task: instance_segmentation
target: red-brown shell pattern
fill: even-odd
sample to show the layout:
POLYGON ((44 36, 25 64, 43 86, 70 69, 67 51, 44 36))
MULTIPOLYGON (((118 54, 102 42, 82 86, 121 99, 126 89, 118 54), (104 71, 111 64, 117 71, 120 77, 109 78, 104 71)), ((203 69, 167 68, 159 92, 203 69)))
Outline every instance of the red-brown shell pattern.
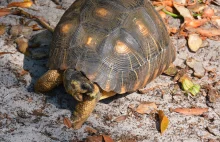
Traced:
POLYGON ((49 67, 51 69, 57 69, 64 70, 68 68, 74 68, 84 73, 92 82, 96 82, 104 91, 114 91, 121 94, 122 93, 134 91, 145 86, 148 83, 162 73, 175 59, 175 50, 170 41, 170 39, 165 26, 161 19, 148 0, 76 0, 65 13, 56 27, 50 52, 49 67))

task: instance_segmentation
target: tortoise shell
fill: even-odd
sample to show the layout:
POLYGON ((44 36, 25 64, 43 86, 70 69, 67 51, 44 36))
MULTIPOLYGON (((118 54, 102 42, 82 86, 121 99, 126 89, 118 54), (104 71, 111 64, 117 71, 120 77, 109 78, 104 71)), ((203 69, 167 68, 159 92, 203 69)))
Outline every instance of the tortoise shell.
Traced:
POLYGON ((134 91, 145 86, 148 83, 162 73, 175 59, 175 50, 171 42, 165 25, 162 20, 148 0, 76 0, 64 14, 55 29, 54 36, 51 49, 50 48, 49 68, 52 69, 65 70, 69 68, 75 69, 82 72, 89 80, 96 83, 104 90, 108 92, 113 91, 120 94, 122 93, 134 91))

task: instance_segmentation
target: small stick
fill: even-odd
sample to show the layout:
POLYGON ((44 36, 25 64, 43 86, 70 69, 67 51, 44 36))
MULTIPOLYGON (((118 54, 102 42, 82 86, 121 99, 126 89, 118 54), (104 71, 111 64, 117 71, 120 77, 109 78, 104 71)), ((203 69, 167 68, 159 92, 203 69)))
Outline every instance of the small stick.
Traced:
POLYGON ((17 8, 12 8, 12 10, 16 10, 11 14, 18 15, 19 15, 19 14, 27 18, 32 19, 34 20, 42 26, 47 29, 51 32, 53 33, 54 32, 54 28, 53 28, 46 22, 41 18, 36 16, 32 15, 29 13, 20 8, 15 7, 17 8))

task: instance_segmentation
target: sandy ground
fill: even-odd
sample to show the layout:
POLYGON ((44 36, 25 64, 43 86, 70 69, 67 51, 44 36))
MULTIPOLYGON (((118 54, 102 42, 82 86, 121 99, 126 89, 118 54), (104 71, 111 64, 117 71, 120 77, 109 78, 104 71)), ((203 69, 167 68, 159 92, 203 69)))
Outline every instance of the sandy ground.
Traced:
MULTIPOLYGON (((17 51, 17 47, 12 36, 7 33, 0 37, 0 52, 13 52, 14 54, 0 55, 0 142, 32 142, 67 141, 82 140, 91 134, 86 131, 88 127, 97 130, 96 134, 105 134, 109 135, 116 141, 128 142, 130 140, 138 141, 173 142, 197 142, 220 141, 220 101, 218 100, 214 103, 209 103, 205 96, 206 92, 203 90, 195 97, 188 97, 179 89, 173 94, 175 84, 169 76, 162 75, 147 86, 147 88, 159 86, 145 94, 134 93, 126 95, 119 95, 109 99, 99 102, 95 110, 81 129, 75 130, 66 127, 63 122, 64 117, 70 117, 76 103, 70 95, 66 94, 62 86, 46 94, 38 94, 33 92, 33 84, 46 70, 47 58, 41 59, 35 59, 28 57, 17 51), (134 112, 129 109, 129 105, 137 105, 144 101, 156 102, 158 109, 162 109, 170 121, 169 127, 162 136, 158 130, 158 121, 151 115, 141 115, 134 112), (208 112, 201 116, 188 116, 169 111, 169 108, 175 108, 178 107, 196 107, 209 108, 208 112), (126 120, 115 122, 114 119, 126 115, 126 120), (27 74, 21 75, 22 70, 28 70, 27 74), (36 113, 41 109, 42 113, 36 113)), ((177 58, 174 64, 185 68, 185 59, 192 57, 201 62, 206 70, 210 70, 215 69, 217 74, 214 79, 210 79, 211 74, 206 71, 205 76, 200 79, 193 77, 193 81, 201 85, 220 81, 220 42, 208 40, 208 46, 195 53, 190 52, 186 45, 187 45, 185 38, 178 38, 174 36, 172 40, 177 50, 177 58)), ((27 10, 34 15, 43 16, 54 28, 65 10, 72 2, 71 0, 63 0, 61 2, 63 9, 57 9, 55 4, 49 0, 37 0, 38 4, 31 9, 27 10)), ((51 38, 51 34, 47 31, 33 32, 30 38, 30 42, 39 42, 41 46, 39 49, 33 49, 33 52, 38 52, 43 53, 48 51, 51 38)), ((10 15, 5 17, 0 18, 0 23, 4 23, 9 31, 10 27, 14 25, 19 25, 19 16, 14 16, 10 15)), ((0 0, 0 6, 2 7, 15 0, 0 0)), ((214 88, 220 90, 220 85, 216 85, 214 88)), ((178 25, 179 21, 177 19, 173 25, 178 25)), ((194 72, 190 69, 189 76, 194 72)))

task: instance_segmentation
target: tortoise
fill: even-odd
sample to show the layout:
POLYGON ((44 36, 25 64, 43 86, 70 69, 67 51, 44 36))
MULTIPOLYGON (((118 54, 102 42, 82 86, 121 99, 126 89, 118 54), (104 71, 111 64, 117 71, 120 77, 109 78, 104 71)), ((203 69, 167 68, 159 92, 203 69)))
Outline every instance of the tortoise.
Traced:
POLYGON ((51 45, 48 64, 49 69, 36 83, 34 87, 36 92, 45 92, 51 90, 62 83, 67 93, 72 95, 78 102, 72 117, 73 128, 79 129, 89 116, 94 109, 96 104, 99 100, 107 98, 117 94, 121 94, 133 92, 144 87, 151 81, 162 73, 175 59, 176 54, 165 25, 160 17, 148 0, 76 0, 68 9, 64 14, 55 29, 51 45))

